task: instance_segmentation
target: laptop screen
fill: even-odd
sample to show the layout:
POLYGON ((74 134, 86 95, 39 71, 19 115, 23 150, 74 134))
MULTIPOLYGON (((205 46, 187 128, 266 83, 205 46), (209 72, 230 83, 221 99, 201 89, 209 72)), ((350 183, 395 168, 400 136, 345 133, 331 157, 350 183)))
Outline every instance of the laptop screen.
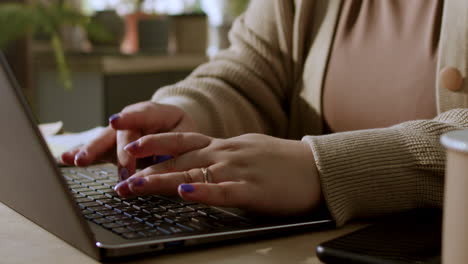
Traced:
POLYGON ((59 174, 53 158, 51 156, 39 132, 24 98, 3 56, 0 52, 0 122, 1 126, 0 133, 0 168, 2 168, 2 183, 0 187, 0 201, 11 208, 52 233, 76 247, 86 252, 90 255, 97 255, 92 236, 85 223, 80 216, 62 178, 59 174))

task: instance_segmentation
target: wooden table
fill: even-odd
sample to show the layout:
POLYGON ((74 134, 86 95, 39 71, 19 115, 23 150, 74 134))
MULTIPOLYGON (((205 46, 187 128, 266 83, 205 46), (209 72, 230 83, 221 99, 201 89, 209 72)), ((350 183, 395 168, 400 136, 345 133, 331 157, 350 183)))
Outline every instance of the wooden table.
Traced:
MULTIPOLYGON (((273 264, 278 263, 307 264, 320 263, 315 254, 315 248, 319 243, 360 228, 364 224, 352 224, 337 230, 318 231, 284 237, 231 244, 214 247, 210 247, 174 254, 163 254, 156 256, 140 258, 134 258, 124 263, 153 263, 162 264, 169 263, 173 264, 202 263, 224 264, 237 263, 247 264, 251 263, 260 264, 264 263, 273 264)), ((76 263, 85 264, 98 262, 77 250, 4 205, 0 202, 0 263, 34 263, 38 264, 47 263, 66 263, 71 264, 76 263)))

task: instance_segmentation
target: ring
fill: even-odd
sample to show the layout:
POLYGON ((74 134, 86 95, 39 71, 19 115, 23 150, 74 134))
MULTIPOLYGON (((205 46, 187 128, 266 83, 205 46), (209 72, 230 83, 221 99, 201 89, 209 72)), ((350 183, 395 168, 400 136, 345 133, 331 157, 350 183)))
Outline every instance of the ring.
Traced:
POLYGON ((203 174, 204 183, 212 183, 211 175, 208 169, 209 168, 201 168, 201 170, 203 174))

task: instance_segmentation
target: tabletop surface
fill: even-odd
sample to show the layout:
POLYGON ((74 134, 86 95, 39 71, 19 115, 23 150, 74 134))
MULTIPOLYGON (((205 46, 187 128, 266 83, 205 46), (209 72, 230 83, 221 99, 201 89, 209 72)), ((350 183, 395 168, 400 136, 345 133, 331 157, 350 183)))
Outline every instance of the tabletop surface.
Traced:
MULTIPOLYGON (((169 263, 173 264, 200 263, 213 263, 220 264, 241 263, 245 264, 254 263, 258 264, 267 263, 271 264, 280 263, 289 263, 306 264, 321 263, 315 255, 315 248, 319 243, 350 232, 364 226, 363 224, 351 224, 343 228, 323 231, 315 231, 293 235, 260 240, 244 241, 239 243, 199 248, 182 253, 165 254, 136 258, 121 263, 155 263, 162 264, 169 263)), ((98 262, 84 254, 15 212, 0 202, 0 263, 35 263, 39 264, 46 263, 76 263, 85 264, 98 262)))

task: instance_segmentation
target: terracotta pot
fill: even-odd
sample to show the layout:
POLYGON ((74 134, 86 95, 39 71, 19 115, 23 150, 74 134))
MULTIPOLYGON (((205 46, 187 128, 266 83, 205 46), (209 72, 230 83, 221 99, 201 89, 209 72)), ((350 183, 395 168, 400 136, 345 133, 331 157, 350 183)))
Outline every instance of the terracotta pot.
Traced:
POLYGON ((139 50, 139 40, 138 25, 140 20, 149 18, 152 16, 142 12, 136 12, 138 13, 133 13, 125 16, 125 33, 123 41, 121 47, 121 52, 125 54, 136 54, 139 50))

